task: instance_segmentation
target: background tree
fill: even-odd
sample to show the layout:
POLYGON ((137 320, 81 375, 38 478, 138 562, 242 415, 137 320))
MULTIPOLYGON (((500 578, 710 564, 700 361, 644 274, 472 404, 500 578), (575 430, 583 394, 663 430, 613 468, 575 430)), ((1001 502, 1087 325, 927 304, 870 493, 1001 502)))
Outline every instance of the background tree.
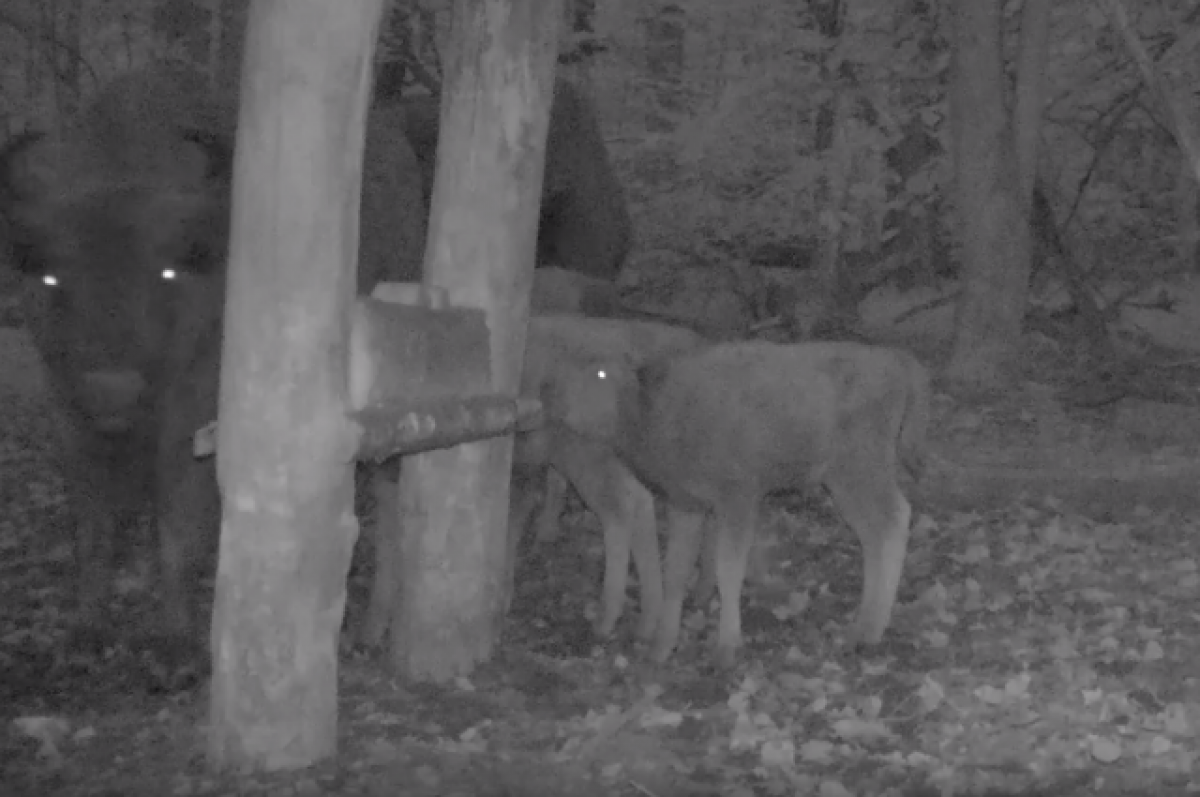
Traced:
POLYGON ((958 210, 961 219, 963 266, 962 295, 957 309, 955 346, 947 369, 950 379, 979 386, 994 386, 1004 381, 1005 371, 1019 352, 1027 298, 1029 267, 1029 228, 1020 195, 1013 130, 1005 99, 1004 66, 1001 47, 1001 2, 997 0, 963 0, 954 10, 955 51, 951 108, 952 113, 958 210))

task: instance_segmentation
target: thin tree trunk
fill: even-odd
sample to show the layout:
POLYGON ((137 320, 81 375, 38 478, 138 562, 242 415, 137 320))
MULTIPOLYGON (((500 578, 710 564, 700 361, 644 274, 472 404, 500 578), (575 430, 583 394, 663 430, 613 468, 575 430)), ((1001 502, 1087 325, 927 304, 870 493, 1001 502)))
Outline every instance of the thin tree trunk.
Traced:
POLYGON ((1124 40, 1141 73, 1145 85, 1150 89, 1168 120, 1168 124, 1180 147, 1186 154, 1194 175, 1200 182, 1200 136, 1194 128, 1184 107, 1177 101, 1168 88, 1132 27, 1120 0, 1096 0, 1108 14, 1114 27, 1124 40))
POLYGON ((1028 292, 1030 234, 1027 215, 1021 212, 1018 181, 1013 165, 1017 157, 1005 106, 1001 44, 1001 0, 960 0, 954 5, 955 51, 951 99, 957 201, 963 245, 963 289, 957 309, 955 342, 945 375, 953 382, 970 387, 993 387, 1002 384, 1019 353, 1028 292))
POLYGON ((1021 204, 1026 211, 1031 207, 1032 195, 1038 172, 1038 162, 1042 115, 1045 102, 1044 98, 1050 0, 1024 0, 1022 16, 1014 121, 1021 204))
MULTIPOLYGON (((518 391, 532 282, 540 197, 560 19, 539 0, 456 0, 443 86, 437 164, 424 272, 426 283, 446 289, 453 303, 484 308, 491 333, 491 380, 495 391, 514 395, 518 391)), ((399 506, 404 523, 399 601, 390 627, 392 664, 409 678, 441 681, 465 673, 490 654, 498 635, 506 591, 506 533, 512 442, 509 436, 406 458, 401 469, 399 506)))

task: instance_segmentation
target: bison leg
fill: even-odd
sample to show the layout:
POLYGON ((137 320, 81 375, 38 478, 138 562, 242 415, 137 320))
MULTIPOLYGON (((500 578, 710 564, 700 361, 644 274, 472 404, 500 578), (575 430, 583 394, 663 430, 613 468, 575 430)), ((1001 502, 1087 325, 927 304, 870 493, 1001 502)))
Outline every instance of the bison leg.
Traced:
POLYGON ((714 659, 718 667, 730 667, 735 663, 737 650, 741 644, 740 599, 750 553, 754 540, 758 516, 759 496, 747 494, 717 509, 713 517, 713 527, 716 581, 720 597, 720 609, 714 659))
POLYGON ((675 507, 667 507, 667 549, 664 568, 664 593, 663 606, 650 656, 653 661, 660 663, 665 662, 678 643, 684 594, 699 551, 706 513, 686 511, 675 507))
POLYGON ((83 484, 75 483, 71 502, 72 513, 76 519, 75 536, 75 552, 78 577, 78 595, 81 627, 94 631, 104 626, 103 620, 112 584, 113 548, 114 538, 118 531, 116 514, 83 484))
POLYGON ((634 562, 637 568, 641 593, 641 617, 637 630, 637 637, 645 642, 651 639, 661 619, 663 603, 663 577, 659 550, 655 504, 652 494, 627 470, 622 468, 626 485, 623 504, 626 509, 626 516, 632 526, 632 546, 634 562))
POLYGON ((551 543, 557 539, 560 531, 560 521, 565 505, 568 484, 565 478, 552 469, 547 471, 544 483, 544 498, 536 523, 536 538, 539 543, 551 543))
POLYGON ((605 572, 602 596, 602 612, 594 630, 600 637, 611 634, 623 611, 631 552, 639 572, 642 614, 638 629, 639 638, 649 638, 657 624, 663 600, 662 579, 658 551, 654 501, 649 493, 607 446, 560 429, 554 438, 551 457, 554 466, 577 490, 585 503, 599 518, 603 529, 605 548, 605 572))
POLYGON ((894 456, 856 457, 854 462, 844 464, 825 481, 843 518, 856 534, 863 549, 863 580, 860 603, 849 636, 852 641, 873 644, 879 642, 890 621, 905 561, 912 507, 896 485, 894 470, 886 465, 894 459, 894 456))
POLYGON ((653 498, 645 487, 623 466, 614 460, 610 465, 610 490, 615 499, 602 511, 598 511, 604 530, 606 559, 603 595, 603 612, 596 629, 598 636, 608 636, 612 632, 623 610, 630 553, 638 570, 641 593, 641 615, 636 632, 639 639, 648 640, 653 634, 661 613, 663 593, 653 498))
POLYGON ((196 620, 200 574, 205 565, 211 563, 220 522, 220 504, 214 462, 198 462, 191 457, 190 447, 175 446, 183 450, 173 452, 170 462, 161 466, 157 508, 165 629, 166 634, 188 643, 198 643, 198 628, 196 620))

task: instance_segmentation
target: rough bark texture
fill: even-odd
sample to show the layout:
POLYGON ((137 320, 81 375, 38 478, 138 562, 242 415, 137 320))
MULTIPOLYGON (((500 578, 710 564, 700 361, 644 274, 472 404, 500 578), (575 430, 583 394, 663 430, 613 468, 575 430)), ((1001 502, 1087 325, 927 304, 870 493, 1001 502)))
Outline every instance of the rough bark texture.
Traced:
POLYGON ((1018 68, 1014 124, 1022 207, 1028 212, 1036 180, 1042 115, 1045 98, 1045 74, 1048 44, 1050 0, 1025 0, 1022 15, 1020 51, 1018 68))
MULTIPOLYGON (((455 4, 450 50, 447 55, 441 107, 440 146, 452 156, 440 159, 434 185, 424 280, 447 290, 452 302, 484 308, 491 334, 492 390, 516 394, 519 384, 536 247, 536 237, 559 19, 536 0, 458 0, 455 4)), ((506 437, 407 458, 401 473, 399 504, 404 518, 399 602, 391 626, 391 662, 410 678, 444 680, 466 672, 491 653, 500 625, 505 587, 506 522, 512 438, 506 437)))
POLYGON ((963 263, 963 290, 958 307, 954 348, 945 374, 952 381, 965 386, 986 387, 1001 384, 1020 347, 1023 318, 1027 302, 1029 265, 1029 229, 1018 198, 1015 149, 1005 104, 1001 44, 1001 3, 997 0, 963 0, 954 7, 956 46, 951 104, 958 211, 961 215, 963 263))
POLYGON ((358 243, 358 206, 373 49, 382 16, 382 0, 337 5, 319 0, 260 0, 251 7, 244 66, 237 150, 225 349, 223 360, 218 462, 224 513, 213 624, 209 756, 216 766, 272 770, 309 765, 336 752, 338 642, 345 601, 345 580, 358 528, 352 510, 354 437, 344 416, 348 341, 358 243))

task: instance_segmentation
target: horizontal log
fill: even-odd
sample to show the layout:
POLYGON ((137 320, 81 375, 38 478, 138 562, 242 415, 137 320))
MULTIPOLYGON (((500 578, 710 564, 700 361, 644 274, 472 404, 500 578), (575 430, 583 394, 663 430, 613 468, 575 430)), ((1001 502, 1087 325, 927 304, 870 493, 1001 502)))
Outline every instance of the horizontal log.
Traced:
MULTIPOLYGON (((381 406, 352 413, 350 417, 360 429, 359 460, 382 461, 394 456, 404 456, 509 434, 536 430, 544 421, 541 402, 532 398, 514 398, 498 395, 484 395, 463 399, 449 398, 392 406, 381 406)), ((218 426, 215 420, 196 431, 193 438, 193 456, 199 460, 215 455, 218 426)))
POLYGON ((370 298, 393 304, 423 307, 434 310, 450 307, 448 293, 444 288, 409 282, 380 282, 373 288, 370 298))
POLYGON ((382 461, 394 456, 404 456, 539 428, 543 421, 541 404, 538 400, 497 395, 484 395, 460 399, 448 398, 393 406, 378 406, 352 413, 350 417, 360 428, 358 460, 382 461))

